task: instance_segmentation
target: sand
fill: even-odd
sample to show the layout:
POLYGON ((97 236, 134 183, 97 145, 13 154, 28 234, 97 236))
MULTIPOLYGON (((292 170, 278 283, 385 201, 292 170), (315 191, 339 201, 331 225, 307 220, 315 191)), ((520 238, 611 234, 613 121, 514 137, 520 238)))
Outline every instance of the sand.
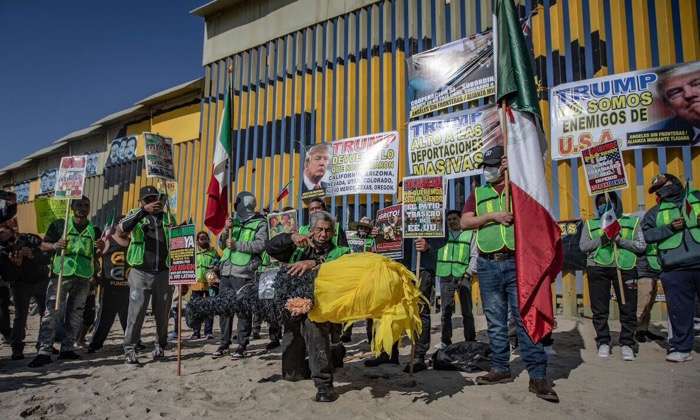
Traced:
MULTIPOLYGON (((117 321, 103 350, 95 355, 78 350, 84 359, 75 361, 56 361, 40 369, 26 367, 33 356, 29 351, 24 361, 9 361, 10 347, 5 345, 0 350, 0 415, 3 420, 20 417, 63 419, 80 417, 106 419, 133 418, 308 418, 342 419, 351 418, 401 419, 424 418, 588 418, 624 419, 637 418, 700 418, 700 356, 691 362, 675 364, 664 361, 665 343, 642 343, 636 361, 622 362, 617 345, 609 359, 597 359, 591 320, 559 317, 554 335, 557 355, 550 357, 548 375, 561 399, 561 404, 547 403, 528 391, 528 376, 518 355, 513 355, 511 369, 516 378, 513 383, 491 386, 476 386, 474 380, 479 374, 427 370, 411 378, 401 370, 409 358, 410 346, 401 348, 401 366, 386 365, 373 369, 364 367, 361 356, 369 351, 363 326, 356 326, 344 367, 335 373, 335 386, 341 398, 329 404, 312 402, 315 390, 311 380, 293 383, 281 380, 280 349, 265 351, 266 335, 250 344, 248 358, 237 362, 225 357, 214 361, 208 355, 218 347, 215 341, 183 339, 182 377, 176 377, 176 343, 166 350, 166 358, 153 361, 150 356, 155 329, 152 318, 147 318, 143 338, 148 348, 141 358, 142 366, 124 365, 120 346, 122 335, 117 321)), ((38 316, 30 318, 27 350, 32 349, 37 335, 38 316)), ((484 317, 480 315, 477 319, 478 340, 487 341, 484 317)), ((439 315, 433 314, 432 344, 439 342, 439 315)), ((619 324, 612 321, 614 341, 619 332, 619 324)), ((454 325, 461 325, 461 320, 455 316, 454 325)), ((459 328, 454 333, 456 339, 462 334, 459 328)), ((189 337, 189 330, 183 330, 183 336, 189 337)), ((694 350, 700 350, 699 339, 694 350)))

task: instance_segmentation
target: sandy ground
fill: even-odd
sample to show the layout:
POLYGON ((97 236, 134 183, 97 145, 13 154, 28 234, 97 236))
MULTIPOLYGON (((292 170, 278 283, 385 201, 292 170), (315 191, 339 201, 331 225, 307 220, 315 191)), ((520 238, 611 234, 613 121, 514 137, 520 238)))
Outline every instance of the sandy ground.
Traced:
MULTIPOLYGON (((511 368, 516 378, 513 383, 493 386, 475 386, 475 374, 427 370, 411 378, 401 370, 409 358, 410 346, 401 348, 402 366, 386 365, 373 369, 365 368, 360 357, 368 351, 363 326, 356 326, 344 367, 336 372, 335 386, 341 397, 334 404, 313 403, 315 391, 312 381, 292 383, 281 380, 280 349, 265 351, 266 335, 250 344, 250 358, 234 362, 227 358, 213 360, 207 355, 216 349, 216 342, 183 340, 182 377, 176 377, 176 344, 168 348, 165 360, 152 361, 150 355, 154 333, 154 321, 147 317, 143 338, 149 349, 141 357, 142 366, 124 365, 120 346, 122 335, 117 321, 104 348, 100 353, 87 355, 81 348, 82 360, 53 363, 39 369, 27 368, 33 354, 22 361, 9 361, 10 347, 0 348, 0 418, 7 419, 20 417, 61 419, 68 418, 192 418, 205 416, 211 418, 372 418, 382 419, 439 418, 552 418, 623 419, 700 418, 700 357, 680 365, 664 362, 665 349, 658 343, 642 343, 635 362, 622 362, 616 345, 610 359, 602 360, 596 357, 593 328, 589 319, 558 318, 554 336, 557 356, 550 357, 548 374, 562 400, 560 404, 546 403, 527 391, 528 376, 518 355, 513 355, 511 368)), ((33 348, 38 326, 38 316, 30 317, 28 349, 33 348)), ((478 340, 487 341, 484 317, 477 317, 478 340)), ((433 314, 432 344, 439 342, 439 315, 433 314)), ((614 320, 611 325, 615 338, 620 325, 614 320)), ((461 329, 455 329, 455 338, 461 337, 461 329)), ((455 325, 461 325, 461 320, 455 316, 455 325)), ((189 330, 183 330, 183 336, 189 337, 189 330)))

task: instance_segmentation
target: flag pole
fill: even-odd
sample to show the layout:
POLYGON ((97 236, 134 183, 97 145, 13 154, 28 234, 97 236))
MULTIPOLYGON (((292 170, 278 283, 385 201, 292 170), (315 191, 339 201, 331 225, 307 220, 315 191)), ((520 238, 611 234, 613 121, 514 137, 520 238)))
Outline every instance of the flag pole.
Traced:
MULTIPOLYGON (((624 284, 622 276, 621 270, 617 262, 618 258, 618 250, 617 243, 612 239, 613 245, 614 255, 614 259, 616 267, 617 277, 620 291, 619 295, 621 304, 624 305, 626 304, 626 300, 624 290, 624 284)), ((608 192, 606 190, 605 194, 606 202, 610 202, 610 197, 608 192)))
MULTIPOLYGON (((412 377, 414 370, 415 348, 415 342, 416 338, 414 330, 412 333, 412 339, 411 354, 409 372, 409 376, 412 377)), ((421 251, 417 251, 416 264, 416 280, 420 286, 420 273, 421 255, 421 251)))
MULTIPOLYGON (((65 248, 61 250, 60 263, 60 267, 58 275, 58 280, 56 294, 55 310, 59 311, 61 302, 60 301, 61 290, 61 286, 63 275, 63 270, 64 266, 66 249, 65 248)), ((62 237, 62 239, 65 239, 67 234, 68 222, 70 215, 71 200, 69 199, 67 203, 66 214, 64 220, 64 227, 62 237)))
MULTIPOLYGON (((234 118, 233 109, 233 80, 232 76, 233 68, 233 62, 234 58, 232 57, 230 66, 228 67, 229 97, 230 104, 229 109, 229 127, 231 143, 230 146, 231 154, 233 151, 233 116, 234 118)), ((232 172, 231 155, 229 155, 227 161, 227 173, 228 179, 227 196, 227 201, 231 206, 230 212, 227 212, 226 218, 228 219, 229 215, 233 213, 234 210, 232 188, 232 178, 231 174, 232 172)), ((232 239, 232 227, 228 229, 228 239, 232 239)))
MULTIPOLYGON (((502 121, 502 128, 504 148, 504 152, 503 157, 507 159, 508 145, 508 137, 507 114, 507 102, 505 98, 501 99, 502 121)), ((506 212, 511 212, 510 194, 510 190, 509 185, 510 181, 509 176, 509 172, 507 169, 504 171, 505 179, 505 183, 504 187, 506 212)))
POLYGON ((178 333, 177 350, 177 376, 181 376, 181 342, 182 336, 181 332, 182 318, 182 285, 178 283, 178 328, 177 335, 178 333))

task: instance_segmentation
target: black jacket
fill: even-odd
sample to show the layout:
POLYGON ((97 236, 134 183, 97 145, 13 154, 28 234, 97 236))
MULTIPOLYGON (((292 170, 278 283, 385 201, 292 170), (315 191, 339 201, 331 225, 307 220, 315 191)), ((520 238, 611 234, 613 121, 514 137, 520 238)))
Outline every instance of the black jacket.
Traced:
POLYGON ((145 220, 142 229, 144 233, 145 247, 144 259, 142 264, 132 267, 145 271, 160 271, 169 270, 166 263, 169 250, 169 244, 166 239, 165 230, 163 227, 163 218, 166 214, 162 212, 155 215, 150 214, 141 208, 135 213, 129 213, 125 218, 120 221, 120 226, 123 231, 127 232, 131 232, 141 220, 145 220))
POLYGON ((42 240, 39 236, 31 234, 20 234, 19 238, 13 245, 4 244, 0 248, 0 276, 5 281, 12 283, 35 284, 47 281, 49 277, 49 269, 48 267, 51 262, 51 255, 40 250, 42 240), (31 249, 34 256, 34 259, 23 258, 20 266, 16 266, 10 261, 9 256, 10 252, 20 251, 23 247, 27 247, 31 249))

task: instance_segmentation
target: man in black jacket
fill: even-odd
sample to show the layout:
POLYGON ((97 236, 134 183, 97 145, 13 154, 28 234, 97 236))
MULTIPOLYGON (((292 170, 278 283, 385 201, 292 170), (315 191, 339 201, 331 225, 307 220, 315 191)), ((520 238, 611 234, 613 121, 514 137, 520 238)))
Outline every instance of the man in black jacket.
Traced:
POLYGON ((0 277, 9 282, 15 308, 15 315, 10 340, 12 351, 11 361, 24 359, 23 349, 25 345, 24 341, 26 330, 26 324, 31 296, 34 297, 38 305, 39 313, 43 314, 45 309, 46 292, 49 276, 48 265, 50 261, 49 255, 41 251, 41 237, 31 234, 20 234, 11 227, 5 224, 0 224, 0 277))

